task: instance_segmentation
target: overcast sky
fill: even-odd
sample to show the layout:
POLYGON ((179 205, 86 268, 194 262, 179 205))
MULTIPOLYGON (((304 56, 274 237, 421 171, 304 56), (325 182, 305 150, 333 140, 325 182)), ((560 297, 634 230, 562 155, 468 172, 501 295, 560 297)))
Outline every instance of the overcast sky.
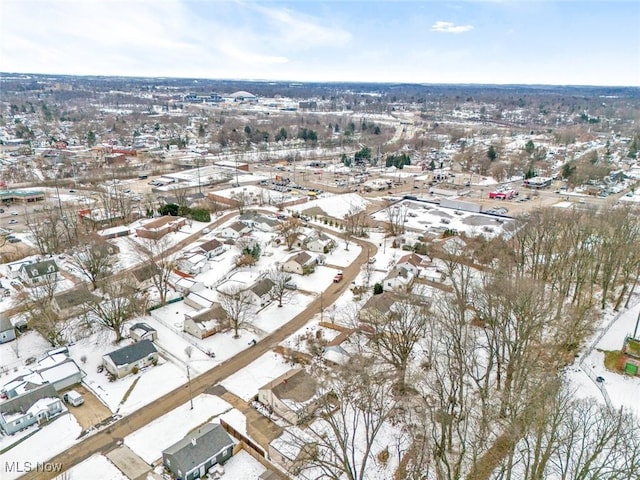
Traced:
POLYGON ((640 1, 553 0, 431 1, 348 1, 344 0, 279 2, 273 1, 161 0, 0 0, 0 72, 186 77, 310 81, 359 81, 374 82, 620 85, 640 86, 640 1))

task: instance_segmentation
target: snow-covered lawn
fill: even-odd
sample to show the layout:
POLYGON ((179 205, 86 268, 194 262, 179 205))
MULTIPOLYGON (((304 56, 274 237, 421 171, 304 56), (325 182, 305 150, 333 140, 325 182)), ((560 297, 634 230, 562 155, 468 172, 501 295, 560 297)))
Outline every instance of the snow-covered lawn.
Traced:
POLYGON ((203 424, 208 422, 224 413, 232 410, 232 406, 218 397, 206 394, 202 394, 193 399, 193 409, 190 409, 190 403, 188 402, 180 406, 126 437, 123 442, 145 461, 150 464, 161 458, 163 450, 180 440, 189 432, 203 424))
POLYGON ((88 479, 95 480, 127 480, 127 477, 107 458, 103 455, 99 454, 95 454, 79 464, 73 467, 62 475, 54 480, 84 480, 88 479))
POLYGON ((344 241, 340 239, 336 239, 336 243, 337 247, 328 254, 326 259, 326 263, 339 266, 345 267, 351 264, 357 258, 361 251, 361 247, 353 243, 349 244, 349 250, 345 250, 345 246, 344 241))
POLYGON ((225 472, 224 476, 232 479, 253 480, 257 480, 262 473, 266 471, 266 468, 249 454, 243 450, 241 450, 228 460, 224 465, 225 472))
POLYGON ((336 269, 324 266, 317 266, 314 273, 307 275, 303 275, 291 274, 291 281, 297 285, 297 288, 306 291, 319 293, 325 290, 333 283, 333 279, 338 271, 336 269))
POLYGON ((295 292, 287 298, 283 300, 283 306, 279 308, 277 300, 272 301, 268 306, 258 312, 250 323, 265 334, 273 332, 288 322, 305 309, 315 298, 295 292))
POLYGON ((3 469, 2 480, 11 480, 23 475, 25 466, 29 462, 34 465, 38 462, 44 462, 75 444, 82 429, 72 414, 63 414, 51 423, 43 427, 36 433, 7 452, 0 455, 0 463, 3 469), (4 467, 8 464, 22 466, 22 472, 12 471, 4 467))
POLYGON ((171 363, 163 360, 156 366, 151 366, 141 370, 137 375, 129 375, 123 378, 110 382, 105 371, 98 373, 97 369, 102 363, 102 356, 107 353, 129 344, 125 339, 119 346, 114 346, 104 334, 96 334, 91 337, 82 340, 69 347, 70 355, 87 374, 83 381, 107 406, 111 411, 126 415, 149 403, 186 382, 186 375, 183 370, 171 363), (136 379, 136 385, 125 402, 121 404, 124 396, 136 379), (86 358, 86 362, 82 362, 82 358, 86 358))
POLYGON ((52 348, 50 344, 35 330, 29 330, 13 341, 0 344, 0 357, 1 361, 0 376, 0 385, 12 378, 15 374, 15 369, 23 366, 26 359, 32 357, 40 358, 48 350, 52 348))
POLYGON ((247 401, 256 396, 260 387, 273 380, 293 367, 285 362, 280 355, 273 352, 267 352, 241 370, 226 378, 221 383, 227 390, 247 401))

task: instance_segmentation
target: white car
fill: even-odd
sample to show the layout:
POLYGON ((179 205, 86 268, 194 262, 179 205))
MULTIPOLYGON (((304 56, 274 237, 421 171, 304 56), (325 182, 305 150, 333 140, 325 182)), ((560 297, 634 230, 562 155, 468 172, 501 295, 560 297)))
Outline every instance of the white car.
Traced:
POLYGON ((77 407, 83 404, 84 403, 84 399, 81 394, 75 391, 76 390, 72 390, 64 394, 63 398, 65 402, 73 406, 77 407))
POLYGON ((11 211, 10 214, 14 216, 16 216, 20 214, 16 211, 11 211))

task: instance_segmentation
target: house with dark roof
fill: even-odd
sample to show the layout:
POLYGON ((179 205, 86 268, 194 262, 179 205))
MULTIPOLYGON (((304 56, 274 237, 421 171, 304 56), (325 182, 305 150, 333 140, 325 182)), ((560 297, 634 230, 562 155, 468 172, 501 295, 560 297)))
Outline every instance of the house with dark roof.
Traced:
POLYGON ((120 248, 115 245, 106 241, 96 241, 91 244, 90 248, 94 256, 99 257, 106 257, 116 255, 120 252, 120 248))
POLYGON ((322 232, 320 231, 314 231, 309 235, 302 239, 301 243, 302 247, 310 251, 318 253, 328 253, 335 248, 336 245, 334 240, 322 232))
POLYGON ((247 295, 249 302, 255 305, 261 306, 261 307, 269 303, 272 299, 271 293, 275 284, 270 278, 264 278, 258 281, 245 291, 247 295))
POLYGON ((225 328, 228 317, 227 313, 219 302, 214 302, 211 307, 203 309, 194 313, 185 313, 185 319, 183 325, 183 330, 197 338, 202 339, 211 336, 225 328))
POLYGON ((207 423, 162 452, 164 466, 177 478, 184 480, 192 480, 205 477, 211 468, 218 464, 223 464, 233 455, 234 441, 220 424, 207 423))
POLYGON ((99 303, 101 299, 89 291, 85 284, 81 284, 81 285, 66 291, 55 294, 52 300, 51 305, 54 311, 67 318, 75 316, 84 312, 89 305, 99 303))
POLYGON ((144 340, 149 340, 153 342, 157 339, 157 330, 144 322, 139 322, 132 325, 129 329, 129 337, 137 342, 144 340))
POLYGON ((258 391, 258 401, 267 406, 274 412, 292 424, 296 425, 309 418, 318 406, 322 397, 317 382, 301 368, 294 368, 261 387, 258 391))
POLYGON ((280 223, 278 220, 271 218, 265 216, 254 212, 245 212, 239 217, 239 221, 244 224, 253 229, 259 230, 265 232, 270 232, 275 230, 280 223))
POLYGON ((403 266, 396 265, 388 274, 383 282, 385 289, 396 290, 401 290, 406 289, 410 286, 413 281, 414 277, 413 271, 403 266))
POLYGON ((290 257, 287 261, 282 264, 282 270, 289 273, 294 273, 302 275, 306 272, 309 273, 308 269, 316 264, 315 257, 305 251, 296 254, 290 257))
POLYGON ((210 259, 224 253, 225 249, 223 244, 217 239, 213 239, 199 245, 196 250, 201 252, 209 259, 210 259))
POLYGON ((121 378, 131 373, 135 369, 141 369, 158 362, 158 351, 150 340, 146 339, 137 342, 104 355, 103 358, 103 364, 107 371, 118 378, 121 378))
POLYGON ((220 236, 227 238, 236 239, 240 238, 243 235, 247 234, 251 232, 251 227, 248 226, 240 222, 234 222, 226 227, 220 231, 220 236))
POLYGON ((2 314, 0 314, 0 344, 9 342, 16 338, 16 334, 15 329, 13 325, 9 319, 2 314))
POLYGON ((399 298, 395 293, 386 291, 381 294, 372 296, 361 308, 359 314, 359 321, 366 323, 370 321, 376 321, 380 318, 388 315, 391 311, 393 304, 397 302, 399 298))
POLYGON ((0 403, 0 430, 6 435, 11 435, 36 423, 43 423, 66 411, 66 409, 59 398, 55 389, 51 384, 46 384, 29 391, 21 395, 0 403))
POLYGON ((45 281, 56 281, 58 277, 59 269, 55 261, 53 260, 47 260, 43 261, 22 265, 19 271, 21 280, 27 284, 36 284, 45 281))
POLYGON ((146 263, 137 267, 130 271, 132 277, 139 289, 145 289, 151 287, 153 284, 153 280, 154 276, 158 274, 159 270, 158 266, 152 263, 146 263))

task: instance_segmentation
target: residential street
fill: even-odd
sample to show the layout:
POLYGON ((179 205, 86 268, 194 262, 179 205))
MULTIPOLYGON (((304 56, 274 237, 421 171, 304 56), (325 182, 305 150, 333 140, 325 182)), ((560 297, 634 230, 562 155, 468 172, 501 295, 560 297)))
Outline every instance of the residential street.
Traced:
MULTIPOLYGON (((64 471, 68 469, 96 453, 104 453, 116 447, 123 438, 179 406, 189 401, 189 388, 185 384, 130 415, 121 419, 102 431, 90 436, 62 453, 48 460, 47 462, 62 463, 64 471)), ((218 366, 193 379, 191 385, 194 397, 246 366, 264 353, 269 351, 278 344, 304 326, 316 314, 320 312, 321 298, 319 294, 307 308, 282 327, 259 342, 218 366)), ((372 243, 358 239, 353 239, 353 243, 358 244, 362 249, 355 261, 343 270, 344 276, 343 281, 338 284, 332 284, 323 292, 322 301, 324 309, 334 303, 349 287, 360 271, 361 266, 367 262, 369 257, 377 254, 377 247, 372 243)), ((24 475, 21 479, 54 479, 54 473, 31 472, 24 475)), ((234 213, 216 220, 215 224, 228 220, 234 213)), ((196 235, 192 235, 188 241, 193 241, 196 235)), ((336 233, 327 229, 329 233, 336 233)), ((345 248, 339 244, 338 248, 345 248)))

